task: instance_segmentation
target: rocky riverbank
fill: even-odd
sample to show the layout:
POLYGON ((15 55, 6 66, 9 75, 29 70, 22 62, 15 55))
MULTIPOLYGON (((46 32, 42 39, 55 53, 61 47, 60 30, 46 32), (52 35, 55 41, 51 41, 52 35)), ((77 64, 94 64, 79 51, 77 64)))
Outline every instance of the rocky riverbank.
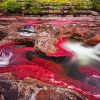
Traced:
MULTIPOLYGON (((97 45, 100 41, 100 18, 99 16, 86 17, 51 17, 36 18, 32 17, 22 17, 16 16, 18 17, 1 17, 0 20, 0 65, 0 100, 99 100, 100 98, 97 94, 100 94, 100 88, 99 90, 100 85, 98 84, 100 81, 100 73, 99 68, 87 66, 79 67, 78 70, 74 69, 77 77, 81 77, 81 79, 76 79, 75 77, 71 77, 69 74, 65 75, 64 71, 62 69, 63 64, 61 65, 60 61, 65 61, 72 57, 72 54, 67 51, 66 51, 60 47, 60 44, 64 41, 76 41, 84 43, 84 45, 93 46, 97 45), (6 61, 6 63, 4 62, 2 61, 6 61), (78 72, 79 70, 79 74, 77 74, 78 72), (4 65, 9 64, 6 66, 4 65), (68 59, 66 58, 69 57, 68 59)), ((70 66, 65 64, 66 68, 70 68, 70 66)))
POLYGON ((76 17, 56 18, 51 17, 49 18, 45 18, 23 17, 7 17, 9 18, 3 17, 5 18, 0 18, 1 26, 0 24, 1 37, 0 35, 1 44, 9 42, 19 41, 24 42, 28 44, 28 43, 41 50, 45 52, 49 52, 48 49, 49 47, 52 53, 53 50, 55 50, 54 47, 52 47, 56 41, 59 37, 67 39, 73 39, 78 40, 90 45, 95 45, 100 42, 100 17, 76 17), (23 26, 27 26, 30 25, 34 28, 33 32, 34 31, 32 35, 28 36, 23 35, 19 34, 18 29, 22 28, 23 26), (48 44, 52 44, 49 46, 48 48, 48 44), (44 49, 45 47, 45 51, 44 49))

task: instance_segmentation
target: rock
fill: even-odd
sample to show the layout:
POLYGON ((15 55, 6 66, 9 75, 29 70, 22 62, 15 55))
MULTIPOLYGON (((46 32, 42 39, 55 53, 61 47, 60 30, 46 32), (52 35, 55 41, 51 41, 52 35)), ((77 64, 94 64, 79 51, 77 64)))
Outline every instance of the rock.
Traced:
MULTIPOLYGON (((34 40, 33 35, 31 36, 25 36, 21 35, 18 33, 18 29, 23 27, 23 23, 14 23, 5 27, 6 29, 6 33, 7 31, 8 35, 5 40, 7 42, 21 42, 25 44, 25 43, 30 45, 34 46, 34 40)), ((1 40, 1 42, 2 42, 2 41, 1 40)))
POLYGON ((0 100, 86 100, 86 98, 78 93, 72 90, 63 88, 61 87, 59 87, 47 84, 31 78, 27 78, 23 80, 19 80, 15 78, 9 73, 3 73, 5 74, 0 74, 0 92, 1 96, 0 100))
POLYGON ((96 34, 96 35, 86 40, 85 43, 92 45, 95 45, 100 42, 100 34, 96 34))
POLYGON ((98 12, 94 11, 90 11, 91 14, 95 16, 98 16, 99 15, 98 12))
POLYGON ((2 30, 0 30, 0 40, 1 40, 7 36, 9 34, 7 33, 2 30))
MULTIPOLYGON (((19 42, 23 43, 28 46, 30 46, 37 50, 39 50, 46 53, 54 53, 56 50, 55 43, 57 42, 58 38, 64 38, 68 40, 69 39, 73 38, 76 40, 78 39, 83 42, 90 45, 92 44, 94 45, 100 42, 100 37, 98 27, 99 29, 99 25, 97 23, 96 26, 90 25, 91 22, 88 22, 72 21, 73 23, 68 24, 67 21, 63 22, 64 24, 61 24, 61 21, 60 22, 61 25, 47 24, 44 21, 42 24, 38 24, 34 25, 31 23, 31 27, 30 29, 30 25, 28 29, 27 23, 17 22, 12 23, 9 25, 4 26, 4 29, 8 35, 0 41, 0 45, 1 43, 14 42, 19 42), (27 30, 28 32, 27 34, 21 33, 23 34, 19 34, 19 33, 24 30, 24 31, 27 30), (80 25, 84 25, 83 24, 85 23, 84 27, 80 25)), ((24 71, 25 68, 31 67, 29 65, 23 68, 22 64, 21 67, 22 65, 21 69, 17 69, 18 72, 17 71, 15 75, 15 69, 12 75, 7 73, 8 74, 0 74, 0 92, 1 94, 0 99, 3 100, 45 100, 51 99, 52 100, 86 100, 87 98, 82 95, 82 92, 81 94, 76 92, 76 91, 66 88, 63 88, 59 86, 56 86, 50 85, 46 83, 40 82, 39 80, 31 79, 31 78, 20 80, 14 77, 13 75, 17 76, 17 73, 19 72, 21 78, 22 74, 21 73, 25 74, 26 75, 31 75, 29 69, 27 72, 27 69, 24 71)), ((90 88, 92 94, 90 94, 94 96, 95 91, 92 91, 90 88)), ((89 90, 87 87, 82 90, 89 90)), ((46 72, 37 72, 42 74, 46 72)), ((46 79, 50 80, 46 75, 46 78, 44 77, 46 79)), ((82 89, 85 86, 81 84, 82 89)), ((87 94, 90 92, 86 91, 86 95, 87 94)), ((36 66, 31 65, 32 68, 36 66)), ((51 69, 52 64, 50 61, 51 66, 50 67, 51 69)), ((48 67, 49 62, 48 61, 47 65, 48 67)), ((39 64, 41 64, 38 59, 39 64)), ((35 71, 32 72, 32 73, 33 74, 35 71)), ((80 89, 81 91, 81 88, 77 88, 80 89)), ((93 89, 96 90, 97 88, 93 89)), ((61 52, 60 52, 61 54, 63 53, 61 52)), ((22 58, 20 61, 22 60, 23 62, 22 58)))
POLYGON ((40 24, 38 20, 38 23, 38 24, 33 23, 37 21, 28 20, 23 23, 21 20, 18 22, 17 23, 17 18, 15 22, 14 20, 14 23, 10 21, 11 24, 9 25, 4 26, 4 29, 6 33, 8 33, 9 34, 5 37, 4 35, 1 39, 3 40, 1 42, 0 40, 1 45, 2 43, 13 42, 21 42, 30 46, 32 46, 36 49, 37 49, 46 53, 51 53, 55 52, 56 49, 55 44, 56 43, 58 38, 72 39, 73 38, 74 40, 78 40, 90 45, 92 44, 93 45, 98 43, 99 42, 100 42, 99 38, 96 38, 99 36, 99 20, 98 23, 95 19, 94 23, 92 19, 92 21, 86 21, 86 18, 85 21, 74 21, 76 20, 68 21, 64 20, 62 21, 58 20, 52 21, 46 21, 42 20, 42 25, 40 20, 40 24), (30 24, 28 23, 29 21, 30 23, 30 24), (22 32, 23 30, 24 32, 24 33, 22 32), (97 34, 98 36, 96 36, 97 34))
POLYGON ((35 37, 35 47, 33 48, 35 48, 42 51, 46 53, 51 53, 55 52, 56 49, 54 45, 56 43, 57 39, 55 36, 55 32, 52 26, 50 25, 39 25, 41 26, 37 27, 36 31, 37 33, 35 37))

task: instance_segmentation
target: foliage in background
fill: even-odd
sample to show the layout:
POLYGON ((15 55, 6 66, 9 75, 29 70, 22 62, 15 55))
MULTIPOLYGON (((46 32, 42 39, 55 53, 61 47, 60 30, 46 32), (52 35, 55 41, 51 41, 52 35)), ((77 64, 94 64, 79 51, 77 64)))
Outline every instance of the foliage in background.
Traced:
POLYGON ((39 2, 44 3, 44 2, 48 3, 52 2, 59 3, 70 3, 71 0, 36 0, 39 2))
POLYGON ((100 0, 91 0, 93 4, 93 9, 95 10, 99 10, 100 12, 100 0))
POLYGON ((15 0, 3 0, 5 1, 0 4, 0 5, 4 11, 9 12, 20 12, 22 7, 21 8, 21 4, 15 0))
POLYGON ((71 7, 70 12, 72 12, 77 9, 91 9, 100 10, 100 0, 23 0, 23 2, 18 2, 18 0, 5 0, 1 3, 0 4, 0 11, 4 12, 13 13, 17 13, 32 14, 41 14, 39 13, 43 12, 42 6, 43 4, 47 4, 51 5, 53 2, 53 5, 52 5, 54 9, 54 10, 59 9, 59 5, 60 7, 62 3, 66 3, 67 4, 71 7))
POLYGON ((74 0, 73 3, 74 6, 78 9, 88 9, 92 8, 92 2, 89 0, 74 0))
POLYGON ((48 3, 54 2, 57 3, 66 3, 74 7, 75 8, 76 7, 78 9, 91 9, 92 8, 100 10, 100 0, 37 0, 38 2, 45 3, 43 2, 48 3))
POLYGON ((18 0, 3 0, 5 1, 0 4, 0 9, 1 9, 5 12, 14 13, 15 12, 19 13, 20 12, 24 13, 37 14, 41 12, 41 6, 40 2, 39 2, 36 0, 23 0, 23 2, 18 2, 18 0))
POLYGON ((40 2, 38 2, 35 0, 23 0, 25 1, 21 3, 22 7, 22 8, 24 11, 24 13, 37 14, 40 12, 41 12, 41 6, 40 2))

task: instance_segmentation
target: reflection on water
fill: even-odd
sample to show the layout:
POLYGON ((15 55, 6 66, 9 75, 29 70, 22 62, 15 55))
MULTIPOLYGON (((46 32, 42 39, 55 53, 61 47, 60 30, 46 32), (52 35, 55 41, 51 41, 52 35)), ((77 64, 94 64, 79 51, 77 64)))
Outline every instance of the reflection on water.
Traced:
POLYGON ((100 83, 99 85, 100 81, 100 77, 95 75, 91 75, 93 76, 89 76, 85 77, 83 81, 88 84, 94 86, 98 88, 100 88, 100 83))

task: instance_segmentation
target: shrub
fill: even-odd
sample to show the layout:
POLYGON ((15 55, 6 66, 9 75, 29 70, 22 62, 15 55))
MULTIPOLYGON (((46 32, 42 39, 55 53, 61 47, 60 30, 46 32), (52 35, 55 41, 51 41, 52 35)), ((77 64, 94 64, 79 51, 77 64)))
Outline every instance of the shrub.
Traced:
POLYGON ((31 0, 27 1, 29 0, 23 0, 25 1, 21 3, 22 7, 22 8, 24 12, 25 13, 30 14, 28 13, 33 14, 37 14, 41 12, 41 3, 40 3, 36 0, 31 0))
POLYGON ((69 0, 37 0, 37 1, 42 3, 47 2, 48 3, 52 2, 65 3, 69 3, 71 1, 69 0))
POLYGON ((99 10, 100 12, 100 0, 91 0, 93 3, 93 9, 95 10, 99 10))
POLYGON ((31 9, 30 7, 30 12, 33 14, 38 14, 42 12, 41 5, 39 2, 35 2, 34 4, 33 2, 31 9))
POLYGON ((89 0, 74 0, 73 3, 74 6, 78 9, 91 9, 92 7, 92 2, 89 0))
POLYGON ((5 10, 7 12, 12 12, 10 13, 14 12, 12 13, 16 12, 20 12, 21 10, 21 4, 15 0, 6 0, 0 4, 3 10, 5 10))
POLYGON ((70 8, 70 11, 68 12, 74 13, 72 12, 76 9, 89 9, 94 8, 92 9, 100 10, 100 0, 23 0, 23 2, 18 2, 18 0, 5 0, 1 3, 0 4, 0 11, 4 11, 12 13, 17 13, 21 12, 29 14, 29 13, 32 14, 38 14, 42 12, 43 11, 42 9, 42 5, 45 4, 51 5, 51 3, 54 8, 54 10, 59 10, 59 7, 64 3, 69 4, 70 8))

